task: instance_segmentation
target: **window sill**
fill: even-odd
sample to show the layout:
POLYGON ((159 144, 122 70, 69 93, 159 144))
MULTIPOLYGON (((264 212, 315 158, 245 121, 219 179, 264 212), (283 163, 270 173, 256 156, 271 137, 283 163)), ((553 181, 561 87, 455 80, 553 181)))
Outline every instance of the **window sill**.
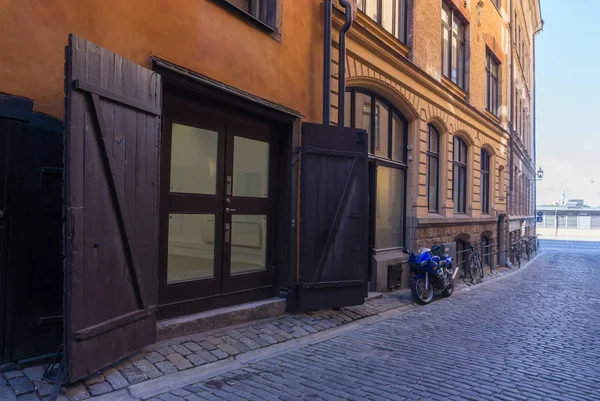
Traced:
POLYGON ((501 121, 500 117, 496 115, 491 112, 486 108, 485 113, 486 117, 494 121, 496 124, 500 124, 501 122, 501 121))
POLYGON ((275 39, 281 40, 281 35, 278 29, 262 21, 254 16, 243 10, 234 5, 226 0, 212 0, 212 2, 226 10, 235 16, 239 18, 248 24, 264 32, 275 39))
POLYGON ((460 98, 461 100, 466 101, 467 99, 467 92, 461 88, 456 84, 446 77, 447 76, 442 75, 441 77, 442 79, 442 83, 446 89, 447 89, 452 93, 460 98))
MULTIPOLYGON (((347 35, 352 37, 366 47, 373 53, 377 55, 387 56, 390 53, 408 59, 410 51, 409 47, 360 10, 357 10, 357 15, 353 23, 352 28, 348 31, 347 35)), ((333 27, 339 30, 345 21, 345 15, 342 7, 334 1, 333 8, 332 23, 333 27)), ((337 35, 334 35, 334 39, 337 39, 337 35)))

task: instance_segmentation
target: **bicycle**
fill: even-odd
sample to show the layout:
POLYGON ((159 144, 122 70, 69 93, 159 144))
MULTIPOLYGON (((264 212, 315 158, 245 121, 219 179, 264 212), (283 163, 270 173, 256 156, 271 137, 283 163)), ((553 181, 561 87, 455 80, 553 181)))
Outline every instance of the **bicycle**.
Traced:
POLYGON ((511 252, 513 256, 513 261, 517 264, 520 269, 521 266, 521 251, 522 253, 521 244, 519 240, 511 245, 511 252))
POLYGON ((521 241, 523 246, 525 250, 525 254, 528 261, 530 261, 532 252, 531 245, 529 238, 523 238, 521 241))
POLYGON ((481 257, 479 253, 479 244, 473 243, 469 243, 469 248, 468 267, 467 271, 471 280, 474 280, 477 275, 481 279, 483 279, 484 275, 483 265, 481 257))

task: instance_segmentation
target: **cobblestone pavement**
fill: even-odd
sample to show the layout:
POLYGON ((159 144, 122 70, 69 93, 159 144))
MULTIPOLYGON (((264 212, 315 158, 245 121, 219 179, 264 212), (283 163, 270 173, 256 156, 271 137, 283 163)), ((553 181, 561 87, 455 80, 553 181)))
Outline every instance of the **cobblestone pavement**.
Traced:
MULTIPOLYGON (((152 345, 123 362, 103 371, 83 382, 62 391, 62 400, 77 401, 110 394, 134 385, 162 377, 168 377, 178 372, 238 356, 247 352, 279 345, 284 345, 290 341, 299 339, 369 317, 414 305, 409 290, 386 294, 378 298, 370 300, 363 305, 335 310, 325 310, 297 315, 286 314, 280 317, 235 327, 226 328, 161 342, 152 345)), ((21 370, 14 370, 0 375, 0 401, 6 401, 29 401, 45 400, 51 392, 51 385, 40 380, 44 369, 40 365, 21 370)), ((488 270, 484 282, 511 272, 508 268, 498 268, 491 275, 488 270)), ((459 289, 476 283, 459 280, 459 289)))
POLYGON ((246 400, 369 400, 376 401, 409 400, 600 400, 600 296, 597 279, 599 253, 575 254, 561 254, 548 252, 535 260, 532 265, 517 274, 461 294, 352 331, 335 338, 252 364, 245 367, 156 397, 151 401, 246 400))

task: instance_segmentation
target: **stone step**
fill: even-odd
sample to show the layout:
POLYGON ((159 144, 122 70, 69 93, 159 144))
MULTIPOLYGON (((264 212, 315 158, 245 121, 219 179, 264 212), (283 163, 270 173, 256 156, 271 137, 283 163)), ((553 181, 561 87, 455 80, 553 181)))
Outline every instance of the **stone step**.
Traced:
POLYGON ((157 324, 157 340, 161 341, 169 339, 191 335, 224 327, 246 323, 252 321, 276 317, 285 313, 286 305, 286 300, 282 298, 269 298, 271 299, 262 300, 198 313, 159 321, 157 324))

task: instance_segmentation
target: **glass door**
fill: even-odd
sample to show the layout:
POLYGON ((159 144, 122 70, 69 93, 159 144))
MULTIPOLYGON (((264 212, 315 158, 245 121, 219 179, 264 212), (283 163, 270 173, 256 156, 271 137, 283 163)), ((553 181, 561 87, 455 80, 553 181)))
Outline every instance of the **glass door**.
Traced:
POLYGON ((274 185, 274 173, 269 166, 276 154, 272 141, 272 126, 249 119, 226 114, 220 110, 189 110, 180 107, 165 110, 161 158, 161 266, 159 274, 159 304, 169 304, 217 297, 273 285, 272 257, 269 245, 272 241, 271 202, 274 185))

